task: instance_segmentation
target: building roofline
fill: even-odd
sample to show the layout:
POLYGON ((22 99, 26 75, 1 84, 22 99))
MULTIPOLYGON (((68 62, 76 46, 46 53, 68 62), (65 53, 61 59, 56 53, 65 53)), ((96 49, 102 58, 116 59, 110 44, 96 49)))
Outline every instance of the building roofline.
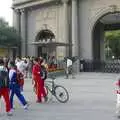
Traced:
POLYGON ((17 6, 29 3, 37 1, 44 1, 42 0, 33 0, 35 1, 31 0, 26 0, 28 1, 17 2, 13 2, 13 6, 17 6))
MULTIPOLYGON (((30 0, 25 2, 14 4, 14 2, 12 8, 17 9, 21 9, 29 7, 35 6, 39 4, 43 4, 55 1, 57 0, 36 0, 32 1, 34 0, 30 0)), ((60 0, 58 0, 58 1, 59 1, 60 0)))

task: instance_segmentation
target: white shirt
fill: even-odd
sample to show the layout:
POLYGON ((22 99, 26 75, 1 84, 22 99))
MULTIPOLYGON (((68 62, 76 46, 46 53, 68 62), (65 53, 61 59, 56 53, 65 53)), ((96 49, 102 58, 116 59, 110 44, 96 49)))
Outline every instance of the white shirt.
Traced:
POLYGON ((17 69, 22 73, 24 73, 25 69, 26 69, 27 65, 28 64, 24 63, 24 61, 20 61, 16 63, 17 69))
POLYGON ((72 64, 72 60, 68 59, 67 60, 67 67, 71 66, 72 64))

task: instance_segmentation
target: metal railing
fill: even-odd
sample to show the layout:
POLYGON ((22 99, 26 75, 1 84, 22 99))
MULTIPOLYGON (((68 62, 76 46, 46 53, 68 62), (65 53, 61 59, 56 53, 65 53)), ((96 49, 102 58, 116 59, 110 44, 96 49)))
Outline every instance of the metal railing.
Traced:
POLYGON ((114 73, 119 73, 120 71, 120 61, 118 60, 105 61, 95 60, 83 60, 85 61, 81 63, 80 61, 80 68, 82 63, 83 69, 82 67, 83 70, 81 71, 86 72, 99 72, 114 73))

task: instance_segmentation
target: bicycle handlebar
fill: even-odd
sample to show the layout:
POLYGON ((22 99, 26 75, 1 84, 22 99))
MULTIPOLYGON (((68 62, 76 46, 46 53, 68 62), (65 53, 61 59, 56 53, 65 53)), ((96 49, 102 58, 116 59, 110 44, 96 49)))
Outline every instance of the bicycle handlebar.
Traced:
POLYGON ((56 78, 56 76, 54 75, 50 75, 47 77, 53 80, 57 79, 56 78))

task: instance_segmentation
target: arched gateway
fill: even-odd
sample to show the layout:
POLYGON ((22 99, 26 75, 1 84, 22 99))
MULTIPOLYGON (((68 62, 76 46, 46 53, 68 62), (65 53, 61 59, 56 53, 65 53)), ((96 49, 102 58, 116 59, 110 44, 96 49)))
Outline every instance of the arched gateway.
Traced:
MULTIPOLYGON (((35 0, 37 1, 31 0, 14 0, 13 4, 14 14, 14 27, 16 27, 22 37, 22 56, 26 55, 30 55, 37 56, 38 54, 38 46, 42 46, 43 47, 45 43, 43 42, 42 44, 37 42, 36 39, 36 34, 37 36, 39 30, 43 30, 44 25, 47 25, 47 29, 48 29, 53 32, 55 37, 53 45, 54 44, 56 46, 54 52, 57 58, 62 58, 65 56, 77 56, 81 57, 85 59, 104 59, 104 31, 110 29, 117 29, 119 28, 114 26, 116 22, 118 27, 119 25, 119 18, 118 16, 118 20, 115 20, 116 13, 120 11, 120 0, 44 0, 35 0)), ((48 44, 49 47, 52 48, 49 43, 48 44)))
POLYGON ((34 43, 35 43, 38 50, 37 51, 37 56, 41 56, 45 58, 47 58, 47 55, 48 57, 51 53, 53 57, 54 55, 54 53, 52 52, 56 51, 56 46, 52 47, 54 45, 52 44, 55 38, 55 35, 54 34, 51 30, 47 29, 43 29, 45 30, 41 30, 40 33, 39 31, 37 35, 34 43))

